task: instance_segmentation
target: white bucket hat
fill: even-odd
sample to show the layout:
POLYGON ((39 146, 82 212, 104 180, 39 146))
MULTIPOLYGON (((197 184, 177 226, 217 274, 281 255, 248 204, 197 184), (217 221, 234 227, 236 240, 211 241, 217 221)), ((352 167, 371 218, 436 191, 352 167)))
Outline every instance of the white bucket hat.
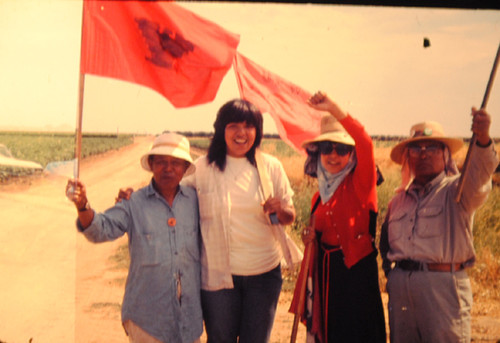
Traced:
POLYGON ((304 141, 301 146, 305 148, 310 144, 322 141, 329 141, 354 146, 355 144, 354 140, 345 130, 342 125, 338 122, 336 118, 331 115, 326 115, 321 118, 320 129, 320 135, 313 139, 304 141))
POLYGON ((194 173, 195 169, 192 158, 190 154, 190 145, 188 139, 181 135, 171 132, 167 132, 156 137, 149 152, 145 154, 141 157, 141 165, 146 171, 151 171, 148 161, 149 156, 154 155, 163 155, 175 157, 189 162, 190 164, 184 175, 186 176, 194 173))

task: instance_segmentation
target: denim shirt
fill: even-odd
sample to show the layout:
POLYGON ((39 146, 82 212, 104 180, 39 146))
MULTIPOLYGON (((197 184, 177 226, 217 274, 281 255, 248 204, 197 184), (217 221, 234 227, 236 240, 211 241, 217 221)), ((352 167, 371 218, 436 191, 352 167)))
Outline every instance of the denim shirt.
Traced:
POLYGON ((89 227, 84 230, 77 221, 78 228, 90 242, 98 242, 111 241, 127 233, 131 260, 122 307, 122 321, 131 320, 151 335, 165 342, 192 342, 200 337, 203 330, 200 294, 200 239, 198 205, 195 189, 182 186, 175 197, 172 208, 154 188, 151 181, 149 185, 133 193, 130 200, 121 202, 102 213, 97 213, 89 227))

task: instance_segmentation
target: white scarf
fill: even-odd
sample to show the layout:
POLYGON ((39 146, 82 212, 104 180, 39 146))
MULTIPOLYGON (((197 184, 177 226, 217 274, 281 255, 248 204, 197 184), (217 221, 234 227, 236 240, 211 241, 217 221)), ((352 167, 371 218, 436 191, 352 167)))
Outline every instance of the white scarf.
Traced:
POLYGON ((321 158, 318 158, 317 173, 319 191, 321 199, 323 204, 329 201, 332 196, 340 184, 349 173, 353 170, 357 163, 357 159, 356 157, 355 150, 353 150, 346 165, 342 170, 337 173, 333 174, 329 173, 323 166, 321 162, 321 158))

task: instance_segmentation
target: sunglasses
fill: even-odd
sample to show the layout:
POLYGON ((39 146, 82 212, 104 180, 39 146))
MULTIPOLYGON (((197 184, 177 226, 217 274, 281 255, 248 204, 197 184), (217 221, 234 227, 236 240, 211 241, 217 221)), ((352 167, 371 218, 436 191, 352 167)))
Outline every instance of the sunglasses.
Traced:
POLYGON ((340 143, 336 143, 328 141, 322 141, 318 143, 318 147, 320 154, 325 155, 331 154, 335 149, 336 154, 340 156, 345 156, 352 152, 353 148, 353 146, 348 145, 340 143))

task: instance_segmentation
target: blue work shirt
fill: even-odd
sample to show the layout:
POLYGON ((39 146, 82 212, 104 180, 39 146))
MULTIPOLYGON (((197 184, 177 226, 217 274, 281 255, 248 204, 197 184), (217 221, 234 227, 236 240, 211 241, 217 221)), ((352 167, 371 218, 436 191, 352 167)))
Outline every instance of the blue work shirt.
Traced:
POLYGON ((122 307, 122 322, 131 320, 151 335, 164 342, 192 342, 201 336, 203 328, 200 294, 200 239, 198 205, 196 192, 193 188, 181 186, 171 207, 153 187, 152 181, 149 185, 134 192, 128 201, 124 200, 102 213, 96 213, 90 226, 83 230, 78 220, 77 227, 90 242, 103 242, 113 240, 127 233, 129 242, 130 264, 122 307))

